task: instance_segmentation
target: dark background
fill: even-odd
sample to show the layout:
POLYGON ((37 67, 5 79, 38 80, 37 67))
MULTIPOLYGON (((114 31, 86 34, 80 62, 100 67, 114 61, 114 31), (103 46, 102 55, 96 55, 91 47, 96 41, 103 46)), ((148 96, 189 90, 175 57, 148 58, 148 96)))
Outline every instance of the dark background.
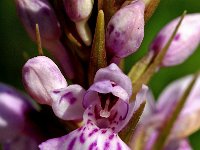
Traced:
MULTIPOLYGON (((14 1, 6 0, 1 0, 0 3, 0 81, 11 85, 19 89, 23 90, 21 79, 21 69, 25 61, 24 54, 22 53, 27 53, 30 57, 37 56, 37 50, 35 44, 29 39, 17 17, 15 8, 14 1)), ((127 58, 126 65, 126 73, 138 58, 139 59, 148 49, 149 45, 156 34, 166 23, 182 14, 183 11, 186 10, 190 13, 196 12, 200 12, 200 0, 162 0, 158 8, 153 16, 148 23, 145 28, 145 37, 140 51, 133 55, 127 58)), ((178 66, 169 68, 165 68, 161 69, 159 73, 154 76, 150 83, 150 87, 151 87, 156 98, 157 98, 159 94, 164 88, 168 84, 172 81, 178 78, 188 74, 194 73, 195 71, 200 69, 200 46, 193 55, 184 63, 178 66)), ((190 141, 194 149, 195 150, 200 150, 200 132, 197 132, 190 137, 190 141)))

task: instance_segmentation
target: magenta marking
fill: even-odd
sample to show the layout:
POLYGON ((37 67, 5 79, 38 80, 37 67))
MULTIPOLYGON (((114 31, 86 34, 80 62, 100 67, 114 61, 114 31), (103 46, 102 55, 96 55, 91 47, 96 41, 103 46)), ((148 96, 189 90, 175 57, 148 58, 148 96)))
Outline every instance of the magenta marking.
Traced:
POLYGON ((72 139, 68 146, 68 149, 66 150, 73 150, 74 144, 75 146, 76 137, 72 139))

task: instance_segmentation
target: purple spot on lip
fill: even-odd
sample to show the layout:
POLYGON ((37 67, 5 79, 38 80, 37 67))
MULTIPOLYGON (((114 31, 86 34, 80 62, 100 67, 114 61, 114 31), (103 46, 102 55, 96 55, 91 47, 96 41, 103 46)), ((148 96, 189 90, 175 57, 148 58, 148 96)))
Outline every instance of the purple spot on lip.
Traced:
POLYGON ((93 142, 91 145, 90 143, 89 150, 93 150, 93 147, 94 149, 97 145, 97 142, 93 142))
POLYGON ((85 142, 84 134, 82 133, 80 137, 80 142, 83 143, 85 142))
POLYGON ((114 134, 113 134, 109 136, 109 139, 112 140, 114 136, 114 134))
POLYGON ((76 98, 73 96, 72 92, 69 92, 65 94, 61 97, 61 102, 63 100, 67 100, 71 105, 75 103, 76 102, 76 98))
POLYGON ((93 131, 89 133, 89 138, 91 136, 99 130, 97 129, 93 129, 95 130, 91 130, 93 131))
POLYGON ((74 146, 76 139, 76 137, 72 139, 68 146, 68 149, 66 150, 72 150, 74 146))
POLYGON ((90 124, 91 122, 91 120, 89 118, 87 121, 87 124, 90 124))
POLYGON ((81 131, 83 127, 81 127, 77 130, 80 131, 81 131))
POLYGON ((104 134, 108 131, 104 129, 105 130, 101 130, 101 133, 104 134))
POLYGON ((117 143, 117 150, 121 150, 122 149, 119 143, 117 143))
POLYGON ((104 146, 104 150, 105 150, 109 149, 110 143, 108 142, 106 142, 104 146))

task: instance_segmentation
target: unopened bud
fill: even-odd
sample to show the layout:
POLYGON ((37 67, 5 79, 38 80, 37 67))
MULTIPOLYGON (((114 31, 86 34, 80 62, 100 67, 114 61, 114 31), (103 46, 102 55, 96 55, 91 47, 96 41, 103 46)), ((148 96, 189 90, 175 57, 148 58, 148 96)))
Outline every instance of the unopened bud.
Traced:
POLYGON ((26 89, 29 93, 38 103, 51 105, 52 101, 50 94, 53 90, 67 87, 67 83, 64 77, 57 66, 52 60, 47 57, 43 56, 37 56, 39 57, 35 57, 27 61, 23 68, 22 73, 22 74, 24 85, 26 89))
POLYGON ((112 57, 116 57, 123 58, 135 52, 140 46, 144 36, 144 8, 145 6, 143 1, 137 0, 122 8, 118 11, 116 13, 111 19, 108 24, 106 31, 106 47, 108 51, 109 56, 112 58, 112 57))
POLYGON ((47 40, 55 40, 59 39, 61 33, 60 28, 60 26, 52 8, 50 6, 49 2, 46 0, 15 0, 16 2, 17 10, 20 18, 26 30, 31 38, 35 41, 36 41, 35 30, 35 25, 38 24, 40 29, 41 38, 47 40))
POLYGON ((86 45, 91 45, 92 39, 91 32, 87 23, 88 20, 91 14, 93 6, 93 0, 64 0, 66 12, 70 19, 74 22, 75 22, 77 30, 81 38, 86 45))
POLYGON ((69 55, 59 40, 60 40, 61 32, 60 25, 55 15, 54 11, 51 7, 48 1, 49 0, 15 0, 19 16, 26 30, 33 41, 37 41, 36 38, 36 24, 38 24, 39 28, 39 33, 41 37, 42 48, 43 47, 45 47, 58 61, 62 67, 65 73, 68 78, 73 79, 74 77, 74 71, 71 63, 72 63, 69 55))
MULTIPOLYGON (((200 13, 195 13, 197 14, 192 14, 186 15, 182 22, 180 27, 167 52, 162 62, 162 66, 170 66, 177 65, 185 61, 195 50, 199 44, 200 40, 200 13)), ((164 47, 169 39, 179 20, 179 17, 168 24, 160 31, 150 47, 150 51, 151 49, 157 53, 164 47)))

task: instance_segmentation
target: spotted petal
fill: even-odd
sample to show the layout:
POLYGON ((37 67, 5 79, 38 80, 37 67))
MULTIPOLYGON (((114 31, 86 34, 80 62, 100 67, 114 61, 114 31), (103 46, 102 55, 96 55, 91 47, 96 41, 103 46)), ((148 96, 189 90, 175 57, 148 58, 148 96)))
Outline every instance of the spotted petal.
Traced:
POLYGON ((124 121, 128 113, 129 107, 129 106, 122 103, 118 103, 115 105, 117 105, 116 109, 112 110, 109 118, 100 117, 98 111, 98 106, 96 105, 90 105, 86 110, 84 114, 84 121, 85 123, 92 122, 97 126, 100 128, 110 128, 113 132, 118 133, 121 125, 121 123, 119 123, 124 121))
POLYGON ((84 109, 82 105, 82 100, 85 93, 85 91, 81 86, 77 85, 71 85, 66 88, 55 90, 51 93, 51 96, 53 100, 52 107, 53 110, 56 116, 64 120, 71 120, 82 119, 84 109))
POLYGON ((100 129, 91 122, 93 121, 88 121, 88 123, 82 127, 72 132, 65 136, 59 138, 51 139, 39 145, 39 148, 42 150, 52 150, 50 149, 57 150, 80 150, 78 149, 85 150, 130 150, 130 148, 121 140, 117 134, 113 133, 111 129, 100 129))

